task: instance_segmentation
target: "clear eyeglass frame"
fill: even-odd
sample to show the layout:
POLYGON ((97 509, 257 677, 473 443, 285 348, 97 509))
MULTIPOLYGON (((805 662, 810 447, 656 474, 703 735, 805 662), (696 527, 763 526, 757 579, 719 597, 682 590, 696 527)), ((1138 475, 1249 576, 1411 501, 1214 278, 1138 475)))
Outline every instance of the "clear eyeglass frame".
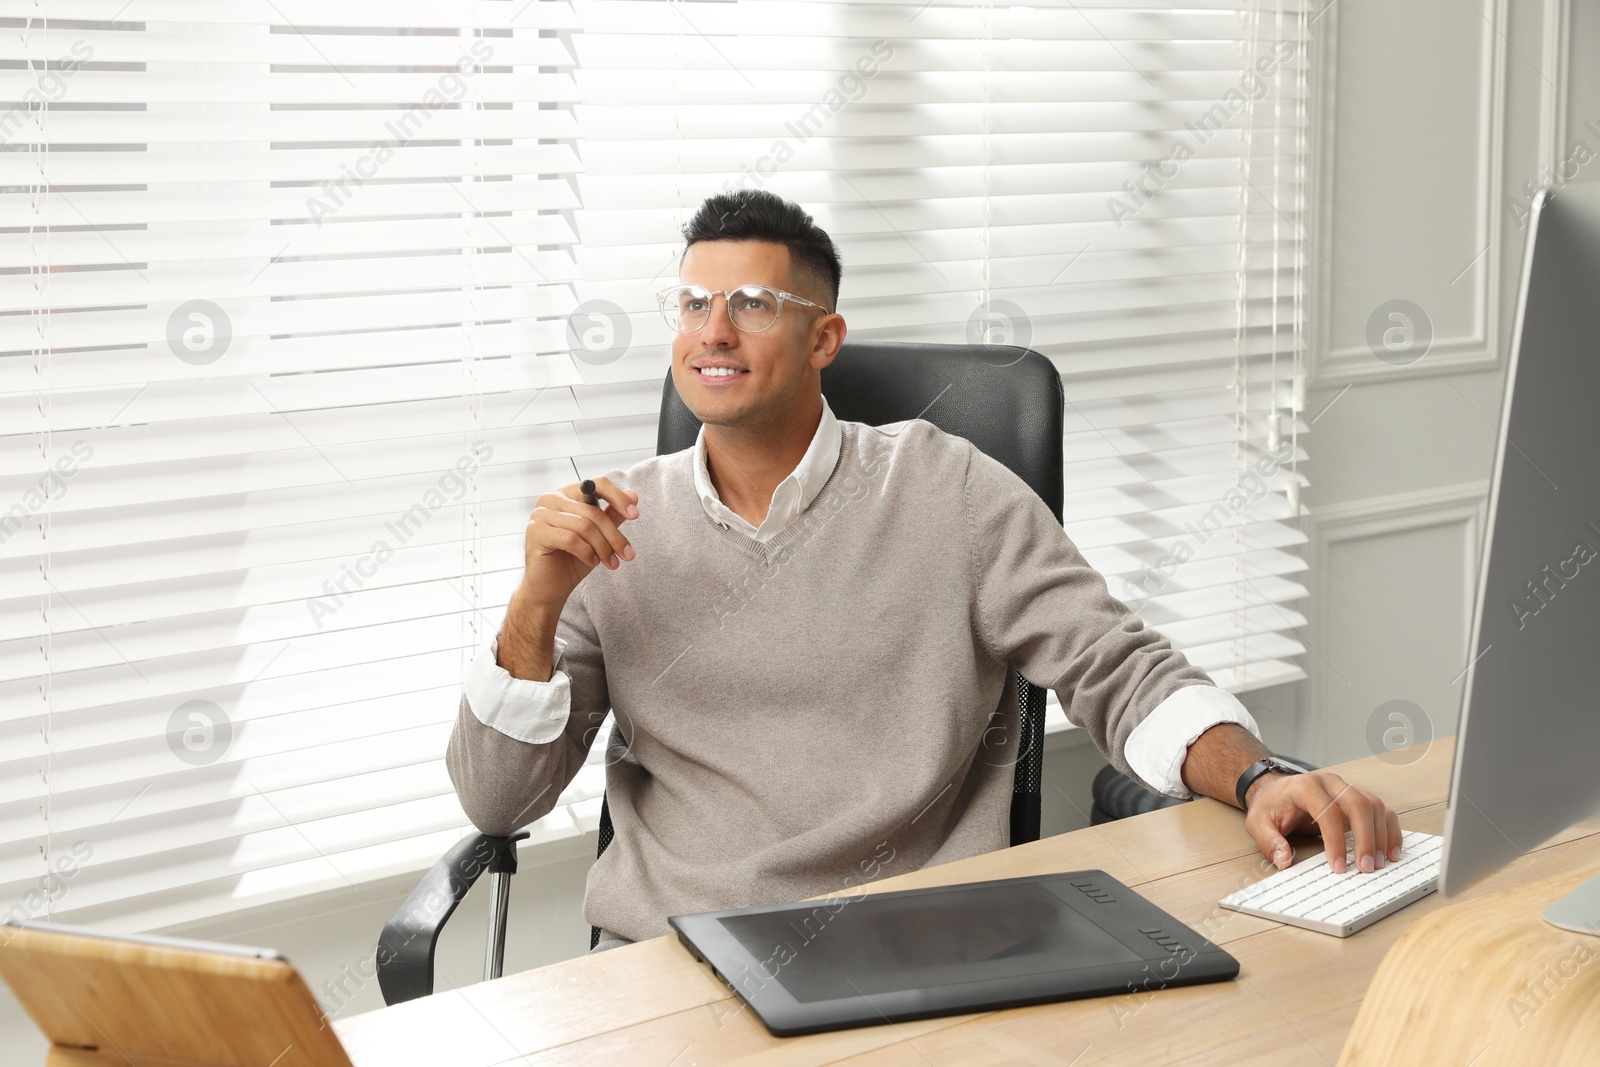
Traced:
POLYGON ((828 309, 791 292, 756 283, 747 283, 728 290, 708 290, 701 286, 680 284, 667 287, 656 294, 659 308, 665 321, 676 332, 686 334, 698 332, 710 321, 714 297, 721 294, 731 324, 741 332, 752 333, 764 332, 774 326, 781 315, 785 302, 792 302, 821 310, 827 313, 828 309), (770 321, 762 326, 753 328, 740 324, 733 307, 732 295, 746 291, 768 294, 776 298, 776 306, 770 321), (706 301, 703 312, 684 313, 672 299, 674 294, 687 292, 693 299, 706 301), (682 323, 694 317, 700 317, 700 321, 692 327, 686 328, 682 323))

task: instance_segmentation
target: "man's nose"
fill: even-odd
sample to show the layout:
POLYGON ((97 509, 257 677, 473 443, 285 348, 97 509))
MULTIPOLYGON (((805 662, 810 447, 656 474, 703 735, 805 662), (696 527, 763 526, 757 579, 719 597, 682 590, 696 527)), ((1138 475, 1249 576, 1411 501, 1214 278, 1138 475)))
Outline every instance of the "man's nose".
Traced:
POLYGON ((731 322, 725 295, 720 293, 712 295, 708 319, 700 332, 701 344, 712 347, 735 347, 738 342, 738 332, 731 322))

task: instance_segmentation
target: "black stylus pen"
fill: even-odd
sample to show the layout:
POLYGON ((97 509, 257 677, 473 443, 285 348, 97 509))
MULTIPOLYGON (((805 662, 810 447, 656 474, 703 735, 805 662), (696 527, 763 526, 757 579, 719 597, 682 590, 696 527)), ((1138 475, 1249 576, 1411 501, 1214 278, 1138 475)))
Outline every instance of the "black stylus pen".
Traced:
POLYGON ((592 479, 585 479, 580 484, 580 491, 584 494, 584 498, 587 503, 592 506, 599 506, 599 501, 595 493, 596 486, 592 479))

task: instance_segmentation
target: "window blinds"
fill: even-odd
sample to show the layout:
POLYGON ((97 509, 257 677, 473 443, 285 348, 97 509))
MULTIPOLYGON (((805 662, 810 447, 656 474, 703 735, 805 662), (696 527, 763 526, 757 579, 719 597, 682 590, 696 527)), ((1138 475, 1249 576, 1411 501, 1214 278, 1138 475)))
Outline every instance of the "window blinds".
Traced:
POLYGON ((670 3, 602 0, 574 5, 582 26, 571 34, 579 96, 578 298, 625 309, 647 381, 658 380, 669 343, 648 297, 673 271, 679 228, 705 195, 736 188, 767 188, 805 205, 840 245, 846 268, 840 305, 853 338, 1019 342, 1043 352, 1062 372, 1067 398, 1065 529, 1118 595, 1234 693, 1299 679, 1300 559, 1301 354, 1306 12, 1300 5, 1210 4, 1200 8, 1132 0, 1015 4, 802 2, 670 3))
MULTIPOLYGON (((846 262, 841 306, 853 337, 1025 342, 1053 359, 1067 384, 1067 530, 1121 596, 1233 691, 1297 678, 1298 525, 1304 90, 1301 9, 1113 2, 1007 5, 642 0, 146 1, 38 0, 0 23, 0 261, 0 902, 10 913, 150 928, 427 865, 467 828, 441 762, 466 665, 498 625, 521 570, 523 523, 541 491, 652 455, 669 339, 651 296, 675 271, 679 227, 705 195, 744 183, 799 200, 837 238, 846 262)), ((533 840, 570 837, 593 825, 604 775, 600 746, 533 840)))

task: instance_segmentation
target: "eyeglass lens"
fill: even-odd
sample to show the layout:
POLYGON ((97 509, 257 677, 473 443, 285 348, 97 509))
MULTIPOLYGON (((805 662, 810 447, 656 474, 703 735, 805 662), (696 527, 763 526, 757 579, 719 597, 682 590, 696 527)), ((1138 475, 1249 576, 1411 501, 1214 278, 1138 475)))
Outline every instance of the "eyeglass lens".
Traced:
MULTIPOLYGON (((726 298, 733 324, 745 332, 760 332, 770 327, 777 317, 779 302, 777 294, 764 286, 748 285, 729 292, 726 298)), ((671 327, 680 332, 694 332, 706 324, 711 312, 714 297, 706 290, 697 286, 683 286, 668 293, 663 303, 663 310, 671 327)))

